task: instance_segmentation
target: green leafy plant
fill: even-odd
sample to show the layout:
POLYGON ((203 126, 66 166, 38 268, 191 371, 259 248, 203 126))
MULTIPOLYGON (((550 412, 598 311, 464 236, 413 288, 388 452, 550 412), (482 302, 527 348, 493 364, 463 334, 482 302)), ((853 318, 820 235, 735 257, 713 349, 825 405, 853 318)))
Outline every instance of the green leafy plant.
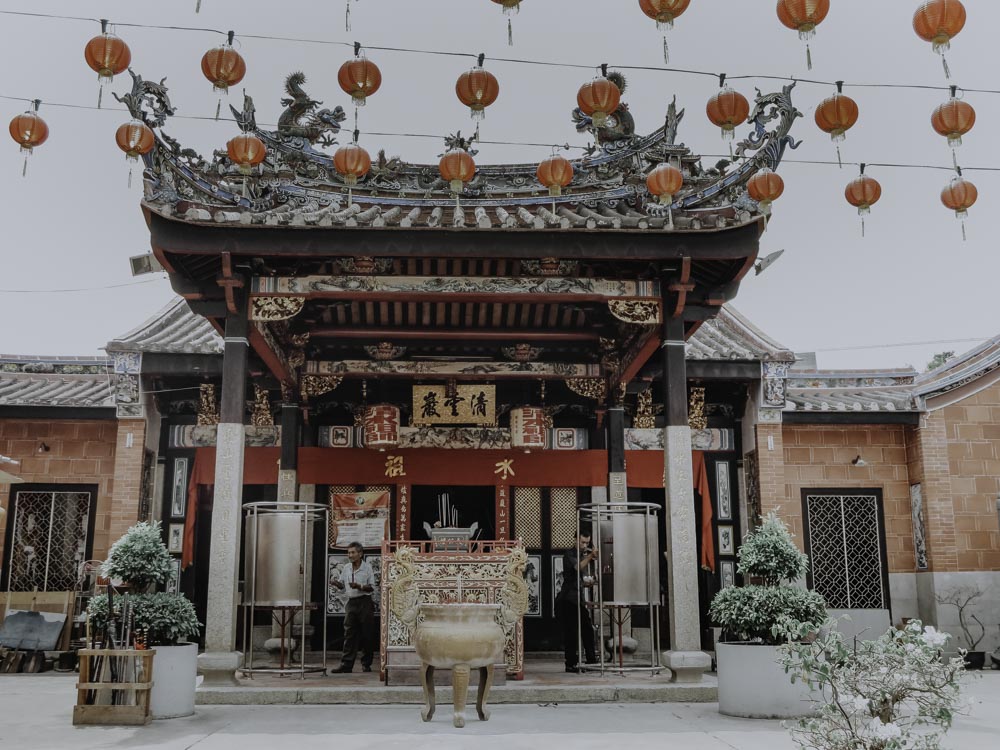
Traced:
MULTIPOLYGON (((163 540, 159 522, 141 522, 130 528, 112 547, 103 569, 104 575, 127 582, 134 593, 129 596, 133 617, 133 628, 144 631, 148 646, 168 646, 200 634, 200 625, 192 603, 182 595, 148 591, 151 587, 167 583, 173 574, 174 565, 163 540)), ((100 632, 104 630, 109 618, 107 594, 91 597, 88 609, 91 628, 100 632)), ((120 618, 123 597, 119 596, 114 599, 115 618, 120 618)))
POLYGON ((799 746, 813 750, 936 750, 960 707, 961 684, 966 674, 962 658, 941 660, 941 651, 950 636, 914 620, 901 630, 891 629, 876 640, 862 641, 848 647, 833 621, 825 622, 818 637, 806 643, 802 637, 815 632, 814 624, 785 621, 775 628, 776 634, 787 642, 781 649, 781 658, 787 672, 805 681, 822 695, 818 715, 785 725, 799 746))
MULTIPOLYGON (((197 636, 201 629, 192 603, 181 595, 158 592, 129 596, 133 614, 133 627, 145 633, 147 645, 151 647, 176 645, 180 641, 197 636)), ((91 627, 102 631, 108 621, 108 607, 106 593, 92 598, 88 607, 91 627)), ((120 617, 124 597, 115 597, 114 602, 115 616, 120 617)))
POLYGON ((133 526, 113 544, 103 568, 104 575, 128 583, 138 593, 144 592, 151 586, 167 583, 172 573, 173 567, 170 555, 162 541, 162 531, 159 521, 153 522, 141 522, 133 526))
POLYGON ((794 581, 804 575, 808 568, 808 557, 796 548, 788 528, 774 513, 770 513, 759 528, 750 534, 737 552, 738 572, 759 583, 753 583, 740 587, 729 587, 717 593, 710 606, 710 615, 715 624, 722 627, 726 640, 751 641, 774 645, 780 642, 774 631, 775 625, 789 618, 816 626, 827 618, 824 599, 816 592, 781 584, 794 581))

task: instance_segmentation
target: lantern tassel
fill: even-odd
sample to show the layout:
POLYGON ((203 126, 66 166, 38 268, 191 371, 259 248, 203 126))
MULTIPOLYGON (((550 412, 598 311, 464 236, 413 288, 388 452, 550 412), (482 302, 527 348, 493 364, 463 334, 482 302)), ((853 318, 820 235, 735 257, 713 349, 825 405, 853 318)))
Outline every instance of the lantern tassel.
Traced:
POLYGON ((512 22, 510 18, 508 18, 508 46, 513 46, 512 22))
POLYGON ((672 230, 674 229, 674 225, 672 211, 672 203, 668 207, 668 228, 672 230))
POLYGON ((962 228, 962 232, 963 242, 967 241, 966 228, 964 218, 961 223, 962 228))
POLYGON ((103 85, 99 85, 99 94, 98 99, 97 108, 100 109, 102 105, 103 89, 103 85))
POLYGON ((864 217, 862 214, 861 221, 861 235, 863 239, 865 236, 865 222, 864 217))
POLYGON ((668 40, 665 34, 663 37, 663 45, 664 63, 669 65, 669 53, 668 40))
POLYGON ((836 148, 838 163, 839 168, 842 168, 843 165, 842 162, 841 152, 839 144, 836 147, 836 148))
POLYGON ((26 154, 24 160, 22 171, 22 177, 25 177, 28 163, 28 154, 26 154))
POLYGON ((196 5, 196 13, 198 13, 200 12, 201 4, 201 0, 197 0, 196 5))
POLYGON ((127 185, 129 189, 131 189, 132 183, 132 177, 133 169, 130 165, 129 171, 127 185))
POLYGON ((351 19, 350 4, 350 0, 346 0, 345 5, 345 31, 351 31, 351 19))
POLYGON ((248 192, 247 185, 248 179, 245 175, 242 186, 242 194, 244 198, 248 198, 248 192))
POLYGON ((945 56, 943 52, 942 52, 941 56, 944 72, 947 79, 951 79, 950 69, 945 56))
POLYGON ((953 166, 957 172, 959 168, 957 162, 957 155, 955 149, 952 149, 953 162, 953 166))
POLYGON ((813 66, 810 46, 807 42, 806 47, 807 70, 812 70, 813 66))
POLYGON ((221 109, 221 96, 217 101, 217 106, 214 119, 217 121, 219 120, 221 109))

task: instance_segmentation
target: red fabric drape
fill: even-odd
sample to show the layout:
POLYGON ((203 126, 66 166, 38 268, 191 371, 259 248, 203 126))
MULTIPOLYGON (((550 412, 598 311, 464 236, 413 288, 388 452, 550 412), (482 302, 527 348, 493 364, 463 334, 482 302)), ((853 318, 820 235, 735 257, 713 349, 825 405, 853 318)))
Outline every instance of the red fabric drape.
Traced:
POLYGON ((184 530, 181 563, 181 570, 185 569, 193 563, 195 550, 195 531, 198 501, 200 488, 205 487, 210 493, 212 485, 199 484, 199 460, 202 456, 201 451, 196 451, 187 490, 187 505, 184 524, 184 530))
POLYGON ((708 479, 705 457, 703 451, 692 451, 692 464, 694 489, 701 495, 701 545, 700 564, 702 568, 715 572, 715 549, 713 527, 713 504, 708 479))

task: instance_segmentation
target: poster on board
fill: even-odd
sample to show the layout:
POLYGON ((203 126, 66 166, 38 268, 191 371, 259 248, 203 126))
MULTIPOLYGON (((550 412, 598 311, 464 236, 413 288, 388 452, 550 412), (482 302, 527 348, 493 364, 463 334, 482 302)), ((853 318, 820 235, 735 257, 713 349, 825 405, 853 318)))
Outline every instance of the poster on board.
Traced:
POLYGON ((381 549, 382 542, 389 537, 389 491, 383 490, 331 494, 331 527, 330 546, 336 548, 345 548, 352 542, 359 542, 365 549, 381 549))

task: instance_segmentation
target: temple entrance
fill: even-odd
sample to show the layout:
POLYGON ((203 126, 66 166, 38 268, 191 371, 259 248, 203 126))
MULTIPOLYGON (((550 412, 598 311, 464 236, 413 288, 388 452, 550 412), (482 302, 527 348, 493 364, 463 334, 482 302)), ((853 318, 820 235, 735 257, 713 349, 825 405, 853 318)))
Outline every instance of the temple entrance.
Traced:
POLYGON ((430 538, 425 529, 425 523, 432 528, 437 523, 444 527, 470 528, 474 522, 478 526, 473 538, 484 539, 496 539, 496 490, 494 486, 456 486, 424 485, 412 487, 411 502, 411 537, 415 540, 425 540, 430 538))

